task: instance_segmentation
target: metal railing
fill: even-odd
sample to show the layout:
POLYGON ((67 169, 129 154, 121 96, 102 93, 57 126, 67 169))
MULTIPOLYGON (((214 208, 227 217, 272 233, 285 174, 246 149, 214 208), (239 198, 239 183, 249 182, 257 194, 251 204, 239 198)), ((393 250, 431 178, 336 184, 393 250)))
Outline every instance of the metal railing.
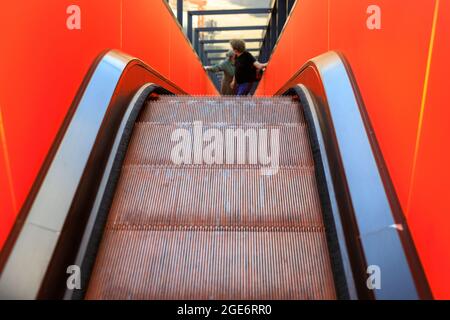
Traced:
MULTIPOLYGON (((286 22, 287 18, 291 12, 296 0, 273 0, 271 8, 258 8, 238 9, 216 10, 195 10, 187 12, 187 36, 201 60, 203 65, 210 65, 214 61, 225 59, 225 55, 210 57, 208 53, 226 53, 228 50, 220 48, 215 49, 210 47, 216 44, 222 44, 227 43, 232 39, 201 39, 201 34, 222 31, 263 30, 263 38, 256 38, 242 39, 248 43, 258 43, 259 47, 255 49, 249 49, 249 51, 258 51, 257 58, 266 63, 269 59, 286 22), (241 14, 268 14, 268 25, 232 26, 210 27, 193 27, 193 16, 223 15, 238 15, 241 14), (209 46, 206 49, 205 45, 209 46)), ((183 25, 183 0, 177 0, 177 18, 180 24, 183 25)), ((211 74, 211 78, 217 87, 219 87, 219 78, 215 75, 211 74)))
POLYGON ((269 22, 264 35, 259 56, 262 61, 267 61, 269 60, 278 39, 282 32, 288 16, 289 16, 296 0, 275 0, 272 8, 270 17, 269 22))

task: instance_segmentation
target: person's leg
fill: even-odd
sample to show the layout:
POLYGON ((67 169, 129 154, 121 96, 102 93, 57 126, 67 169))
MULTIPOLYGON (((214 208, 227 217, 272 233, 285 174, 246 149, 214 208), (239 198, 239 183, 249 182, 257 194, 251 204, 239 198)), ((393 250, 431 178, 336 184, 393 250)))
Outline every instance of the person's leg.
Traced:
POLYGON ((247 83, 247 85, 245 89, 245 94, 243 95, 249 95, 253 87, 253 82, 249 82, 251 83, 247 83))
POLYGON ((237 84, 237 91, 236 95, 239 96, 241 96, 245 94, 246 83, 241 83, 243 84, 237 84))
POLYGON ((226 95, 228 94, 227 85, 224 78, 223 80, 222 78, 221 87, 221 95, 226 95))
POLYGON ((243 84, 238 84, 237 91, 237 95, 240 96, 244 96, 248 95, 251 89, 252 85, 252 83, 241 83, 243 84))

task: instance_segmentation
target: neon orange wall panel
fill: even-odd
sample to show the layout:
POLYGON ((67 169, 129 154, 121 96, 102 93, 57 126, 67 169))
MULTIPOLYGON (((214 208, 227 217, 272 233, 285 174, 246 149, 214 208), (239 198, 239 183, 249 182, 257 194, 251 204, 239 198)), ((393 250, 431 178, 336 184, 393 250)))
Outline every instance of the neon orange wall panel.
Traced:
POLYGON ((344 53, 352 68, 402 206, 429 281, 436 298, 450 298, 450 232, 450 206, 448 202, 450 195, 449 181, 450 176, 448 140, 450 136, 449 90, 445 88, 450 67, 448 60, 450 37, 450 1, 419 0, 409 1, 375 0, 299 0, 278 43, 265 74, 257 90, 258 95, 271 95, 287 85, 294 85, 296 81, 287 82, 308 59, 330 50, 336 50, 344 53), (369 5, 377 5, 381 10, 381 28, 372 30, 367 27, 367 21, 373 12, 368 12, 369 5), (426 87, 427 71, 429 71, 429 83, 426 87))
POLYGON ((86 73, 96 57, 103 51, 109 49, 119 49, 141 59, 158 72, 172 81, 188 93, 199 94, 216 94, 216 90, 203 70, 198 58, 182 33, 169 10, 163 1, 131 0, 18 0, 0 2, 0 24, 2 48, 0 52, 0 152, 0 248, 5 240, 17 213, 26 196, 86 73), (69 30, 66 25, 67 9, 71 5, 78 5, 81 10, 81 30, 69 30), (171 70, 171 66, 184 69, 179 73, 171 70))
POLYGON ((430 59, 429 80, 421 109, 422 116, 416 132, 416 146, 413 161, 413 174, 411 178, 408 217, 416 243, 437 297, 450 298, 450 275, 448 271, 450 267, 449 249, 450 245, 450 204, 449 200, 450 162, 450 150, 449 146, 450 130, 450 91, 448 87, 448 82, 450 66, 449 58, 450 48, 450 2, 441 0, 437 18, 435 40, 431 49, 430 59))
POLYGON ((406 209, 406 201, 410 182, 416 130, 421 100, 434 7, 433 1, 427 0, 417 1, 376 1, 381 9, 381 30, 369 30, 366 26, 367 15, 366 10, 374 1, 363 1, 340 0, 331 2, 330 27, 330 49, 343 51, 351 65, 375 130, 388 167, 394 179, 394 183, 403 208, 406 209))

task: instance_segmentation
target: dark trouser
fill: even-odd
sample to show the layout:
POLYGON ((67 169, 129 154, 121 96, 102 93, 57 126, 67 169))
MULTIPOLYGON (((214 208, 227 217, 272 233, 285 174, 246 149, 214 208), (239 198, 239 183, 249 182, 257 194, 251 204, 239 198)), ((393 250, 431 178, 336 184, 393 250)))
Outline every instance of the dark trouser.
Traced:
POLYGON ((240 96, 245 96, 249 94, 252 88, 253 84, 253 82, 249 82, 245 83, 242 83, 237 85, 237 95, 240 96))

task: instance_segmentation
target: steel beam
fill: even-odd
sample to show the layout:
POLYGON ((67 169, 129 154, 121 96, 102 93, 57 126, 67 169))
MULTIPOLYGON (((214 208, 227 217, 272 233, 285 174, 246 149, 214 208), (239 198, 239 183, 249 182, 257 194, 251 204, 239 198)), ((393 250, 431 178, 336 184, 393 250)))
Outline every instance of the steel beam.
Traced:
POLYGON ((198 55, 200 53, 199 48, 199 34, 198 30, 194 30, 194 43, 193 41, 194 48, 198 55))
POLYGON ((287 16, 287 0, 277 0, 277 29, 278 35, 279 37, 281 33, 285 24, 287 16))
POLYGON ((178 21, 182 27, 183 23, 183 0, 177 0, 177 17, 178 21))
MULTIPOLYGON (((225 53, 229 51, 230 50, 232 49, 208 49, 203 51, 208 54, 209 53, 225 53)), ((248 49, 245 50, 249 51, 257 52, 261 49, 257 48, 252 48, 248 49)))
POLYGON ((270 31, 270 43, 269 52, 273 52, 272 51, 274 48, 278 37, 277 30, 277 17, 276 13, 272 13, 272 18, 271 16, 269 27, 270 31))
POLYGON ((258 30, 264 30, 268 27, 264 25, 257 25, 253 26, 238 26, 218 27, 199 27, 194 29, 194 31, 201 32, 206 32, 225 31, 229 31, 258 30))
MULTIPOLYGON (((209 44, 227 43, 229 43, 231 39, 213 39, 211 40, 200 40, 200 43, 209 44)), ((251 38, 253 39, 241 39, 247 43, 261 42, 265 39, 260 38, 262 39, 251 38)))
POLYGON ((206 61, 207 55, 204 49, 204 45, 203 43, 199 43, 199 47, 200 57, 201 60, 203 65, 205 65, 206 61))
POLYGON ((240 14, 262 14, 269 13, 273 10, 270 8, 252 8, 250 9, 241 9, 219 10, 205 10, 189 11, 187 12, 188 18, 187 35, 189 40, 193 43, 193 26, 192 17, 195 15, 217 15, 240 14))
POLYGON ((188 20, 187 25, 187 33, 188 39, 189 39, 191 43, 193 43, 192 32, 193 28, 192 19, 192 15, 190 11, 188 11, 187 20, 188 20))
POLYGON ((291 11, 296 1, 297 0, 288 0, 288 6, 287 11, 288 9, 288 13, 289 15, 291 11))
MULTIPOLYGON (((208 59, 211 63, 211 61, 222 60, 226 59, 226 57, 224 56, 220 56, 222 57, 208 57, 208 59)), ((259 56, 254 56, 256 60, 257 58, 258 60, 259 56)))
POLYGON ((250 8, 248 9, 239 9, 217 10, 205 10, 189 11, 190 14, 195 15, 219 15, 240 14, 266 14, 270 13, 272 9, 270 8, 250 8))

